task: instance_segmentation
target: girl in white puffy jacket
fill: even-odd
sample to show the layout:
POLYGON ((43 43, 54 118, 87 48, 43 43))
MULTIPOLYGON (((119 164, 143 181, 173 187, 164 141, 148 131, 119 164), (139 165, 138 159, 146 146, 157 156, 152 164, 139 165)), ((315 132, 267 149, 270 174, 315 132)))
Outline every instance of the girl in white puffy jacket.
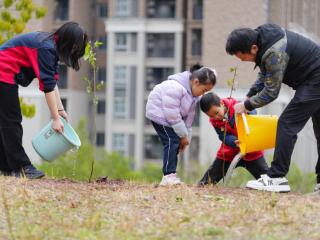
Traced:
POLYGON ((216 82, 217 75, 215 70, 211 68, 199 66, 198 64, 191 67, 189 71, 186 71, 169 76, 167 80, 155 86, 149 95, 146 107, 146 117, 151 120, 152 124, 161 140, 163 147, 163 177, 160 185, 172 185, 181 183, 180 179, 176 176, 177 156, 179 152, 183 152, 187 145, 189 145, 191 138, 191 128, 194 118, 196 105, 201 95, 212 89, 216 82))

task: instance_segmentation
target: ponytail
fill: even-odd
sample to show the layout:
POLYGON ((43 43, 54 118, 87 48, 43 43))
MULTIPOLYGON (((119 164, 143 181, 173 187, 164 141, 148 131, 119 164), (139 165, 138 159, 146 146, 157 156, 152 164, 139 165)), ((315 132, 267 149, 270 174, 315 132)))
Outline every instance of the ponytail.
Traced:
POLYGON ((191 66, 189 71, 192 73, 197 70, 201 69, 203 66, 198 63, 195 64, 191 66))

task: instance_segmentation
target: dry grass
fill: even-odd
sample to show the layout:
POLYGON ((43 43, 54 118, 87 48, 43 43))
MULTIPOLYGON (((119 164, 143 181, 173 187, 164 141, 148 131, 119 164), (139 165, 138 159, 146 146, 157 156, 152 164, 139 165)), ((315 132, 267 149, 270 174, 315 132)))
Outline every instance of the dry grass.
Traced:
POLYGON ((320 239, 320 195, 278 194, 273 194, 242 189, 215 187, 198 188, 194 186, 158 187, 154 185, 129 182, 105 182, 88 184, 68 181, 47 179, 34 181, 20 179, 0 177, 0 239, 320 239))

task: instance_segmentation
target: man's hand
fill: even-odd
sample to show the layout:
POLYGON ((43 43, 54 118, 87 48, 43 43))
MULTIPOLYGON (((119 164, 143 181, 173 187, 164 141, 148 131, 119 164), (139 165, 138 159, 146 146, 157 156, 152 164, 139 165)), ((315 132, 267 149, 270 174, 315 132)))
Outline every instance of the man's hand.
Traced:
POLYGON ((241 146, 240 145, 240 141, 239 140, 235 140, 234 142, 237 147, 241 146))
POLYGON ((180 139, 179 152, 180 153, 182 153, 185 149, 188 144, 189 146, 189 142, 187 137, 183 137, 180 139))
POLYGON ((247 111, 247 110, 244 105, 244 102, 239 102, 241 103, 238 103, 234 105, 234 109, 236 114, 246 113, 247 111))

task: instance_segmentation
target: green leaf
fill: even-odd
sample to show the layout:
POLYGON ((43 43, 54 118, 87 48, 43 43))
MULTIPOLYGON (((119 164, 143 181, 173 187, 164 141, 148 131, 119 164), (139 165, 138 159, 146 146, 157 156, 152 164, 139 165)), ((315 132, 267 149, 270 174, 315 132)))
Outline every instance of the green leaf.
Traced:
POLYGON ((20 13, 21 18, 24 22, 28 22, 31 18, 31 13, 27 10, 22 10, 20 13))
POLYGON ((11 7, 13 3, 13 0, 4 0, 3 3, 4 7, 7 8, 11 7))
POLYGON ((103 43, 99 41, 96 41, 94 44, 94 48, 96 48, 103 45, 103 43))
POLYGON ((11 15, 9 11, 5 10, 1 12, 1 18, 5 21, 9 22, 11 18, 11 15))
POLYGON ((227 82, 228 87, 232 87, 233 83, 233 79, 228 79, 227 82))
POLYGON ((47 8, 43 7, 38 7, 37 9, 36 7, 35 14, 35 15, 37 19, 42 18, 46 15, 47 11, 47 8))
POLYGON ((25 28, 25 23, 21 21, 17 21, 17 22, 13 24, 13 31, 18 34, 23 32, 23 31, 25 28))
POLYGON ((91 51, 91 41, 89 41, 86 46, 85 49, 84 60, 87 61, 89 59, 91 51))

